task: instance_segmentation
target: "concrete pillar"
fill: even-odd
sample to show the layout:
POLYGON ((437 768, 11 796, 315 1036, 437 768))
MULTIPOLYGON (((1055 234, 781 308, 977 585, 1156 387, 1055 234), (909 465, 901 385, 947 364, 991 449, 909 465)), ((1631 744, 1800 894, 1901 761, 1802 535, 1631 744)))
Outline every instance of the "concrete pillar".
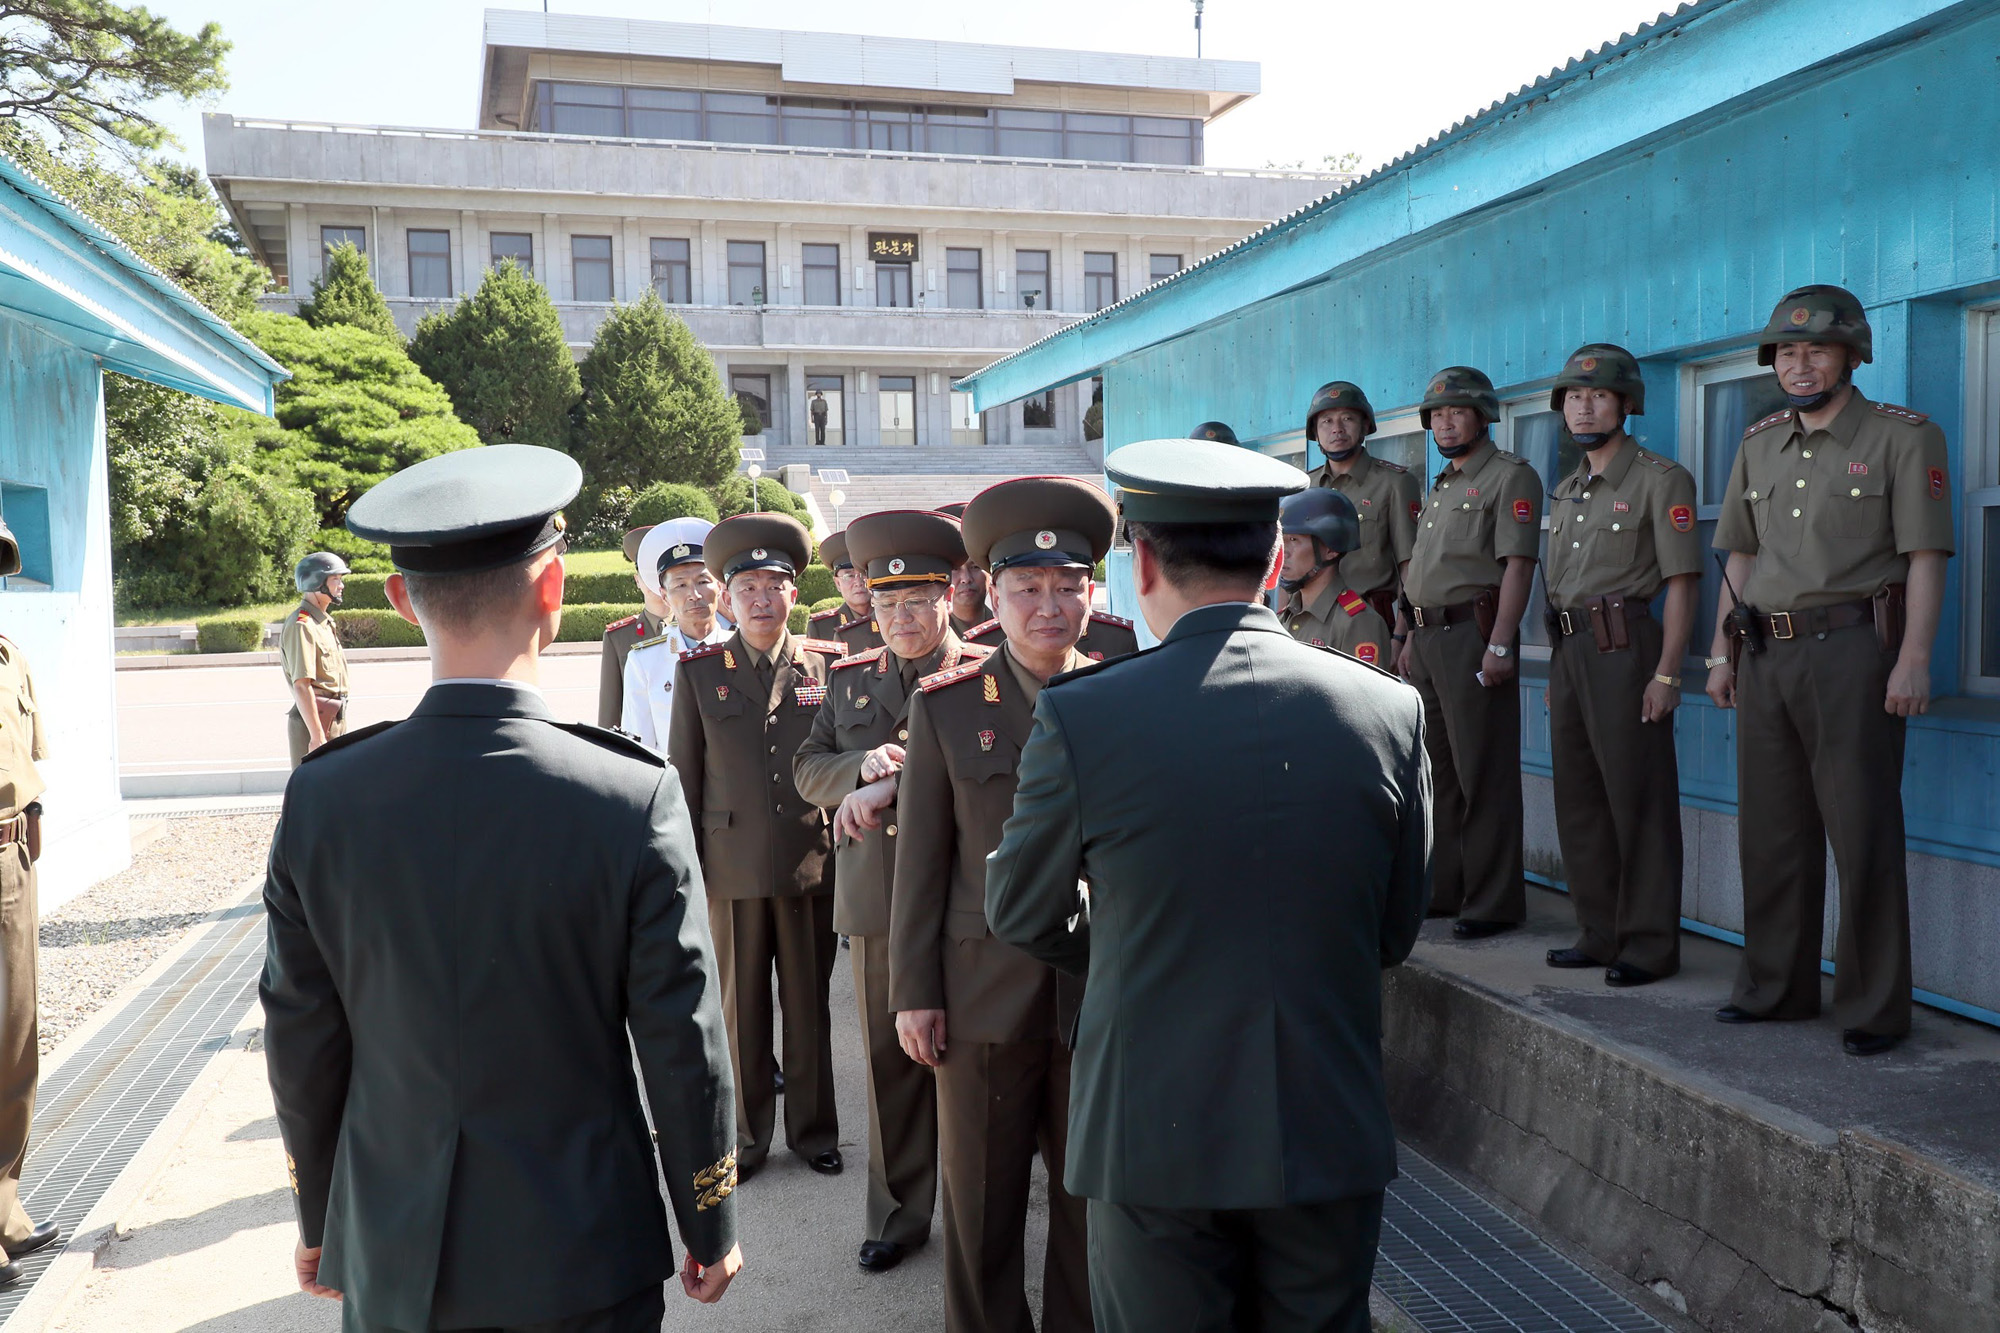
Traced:
POLYGON ((640 234, 640 223, 636 216, 628 216, 621 220, 619 249, 623 251, 621 280, 617 288, 620 300, 626 303, 635 302, 641 298, 650 280, 650 258, 645 252, 645 240, 640 234))
POLYGON ((851 229, 848 249, 853 285, 851 304, 857 307, 873 307, 876 301, 872 282, 873 266, 867 255, 867 228, 855 225, 851 229))
POLYGON ((286 246, 287 290, 302 296, 306 289, 306 275, 309 271, 310 256, 306 210, 298 204, 286 204, 286 246))
POLYGON ((986 306, 990 309, 1012 309, 1018 307, 1018 296, 1013 292, 1012 253, 1008 231, 995 230, 990 236, 988 257, 986 263, 986 306))
POLYGON ((802 305, 802 274, 800 270, 800 252, 794 240, 794 227, 792 223, 782 222, 777 225, 775 244, 771 258, 770 281, 773 289, 767 294, 767 305, 802 305))
POLYGON ((799 353, 789 354, 784 369, 785 410, 783 416, 776 418, 783 442, 789 446, 811 445, 812 439, 807 407, 808 397, 805 387, 806 376, 804 359, 799 353))
POLYGON ((409 293, 406 239, 402 234, 395 209, 378 206, 375 210, 376 227, 371 242, 380 242, 376 253, 375 274, 377 284, 385 297, 407 297, 409 293))
POLYGON ((543 214, 542 219, 541 234, 537 241, 538 253, 536 259, 537 271, 552 300, 561 303, 569 300, 569 274, 561 238, 559 217, 554 214, 543 214))
POLYGON ((693 295, 696 304, 719 305, 727 304, 727 289, 722 277, 727 268, 714 221, 704 220, 700 224, 696 247, 698 252, 692 263, 695 289, 693 295))
POLYGON ((946 257, 941 239, 941 232, 936 228, 922 228, 919 233, 919 264, 912 273, 913 299, 919 308, 938 308, 944 305, 946 257))
POLYGON ((485 266, 483 262, 483 233, 478 224, 477 214, 470 210, 461 210, 454 266, 455 294, 463 297, 476 287, 479 276, 485 266))
POLYGON ((1077 232, 1062 232, 1051 259, 1051 288, 1049 309, 1072 312, 1084 312, 1082 273, 1082 250, 1077 232))

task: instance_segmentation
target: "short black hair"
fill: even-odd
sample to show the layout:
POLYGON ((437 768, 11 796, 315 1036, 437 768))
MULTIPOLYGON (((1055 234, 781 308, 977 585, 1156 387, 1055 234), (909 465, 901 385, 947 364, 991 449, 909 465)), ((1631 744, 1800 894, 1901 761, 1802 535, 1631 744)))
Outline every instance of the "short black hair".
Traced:
POLYGON ((524 599, 531 583, 527 575, 533 559, 473 572, 420 574, 404 571, 403 577, 413 607, 426 627, 433 627, 448 633, 468 631, 480 621, 502 612, 511 612, 524 599))
POLYGON ((1220 582, 1261 582, 1268 573, 1279 539, 1279 523, 1275 521, 1195 523, 1155 523, 1127 521, 1127 528, 1134 541, 1143 541, 1153 550, 1167 579, 1178 587, 1195 588, 1220 582))

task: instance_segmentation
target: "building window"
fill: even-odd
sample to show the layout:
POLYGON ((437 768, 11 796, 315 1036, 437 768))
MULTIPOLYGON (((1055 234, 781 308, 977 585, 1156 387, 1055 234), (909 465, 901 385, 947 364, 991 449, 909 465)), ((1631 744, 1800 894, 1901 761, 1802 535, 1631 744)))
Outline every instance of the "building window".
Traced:
POLYGON ((918 117, 914 108, 884 107, 868 107, 857 110, 862 138, 861 146, 877 151, 910 151, 914 146, 914 134, 918 117))
POLYGON ((1200 165, 1199 122, 1187 119, 1134 116, 1132 120, 1132 134, 1130 160, 1135 162, 1168 165, 1200 165))
POLYGON ((904 263, 878 262, 876 266, 876 304, 881 307, 911 307, 913 303, 912 270, 911 265, 904 263))
POLYGON ((1050 252, 1045 250, 1016 250, 1015 255, 1015 287, 1024 308, 1035 309, 1053 309, 1052 291, 1050 284, 1050 252))
POLYGON ((769 429, 773 422, 770 398, 770 376, 766 374, 731 373, 731 391, 741 405, 754 415, 764 429, 769 429))
POLYGON ((813 443, 838 446, 845 443, 844 426, 844 379, 838 375, 807 375, 806 386, 808 395, 807 418, 813 443), (816 400, 825 404, 823 417, 816 412, 813 406, 816 400))
POLYGON ((22 566, 18 573, 0 577, 0 587, 11 591, 46 590, 53 586, 53 547, 47 489, 39 486, 0 483, 0 515, 14 535, 22 566))
POLYGON ((1183 256, 1176 254, 1156 254, 1149 255, 1149 281, 1158 282, 1180 271, 1183 266, 1183 256))
POLYGON ((997 145, 999 156, 1055 159, 1063 157, 1062 115, 1058 112, 1015 110, 996 111, 997 145))
POLYGON ((925 112, 925 147, 929 152, 968 155, 993 155, 995 142, 992 114, 987 108, 958 108, 930 107, 925 112))
POLYGON ((502 233, 496 232, 489 235, 489 262, 491 267, 497 268, 504 262, 511 260, 524 272, 532 276, 534 269, 534 257, 533 236, 528 233, 502 233))
POLYGON ((844 149, 852 146, 852 113, 845 102, 818 99, 785 98, 781 106, 781 139, 785 144, 844 149))
POLYGON ((1964 520, 1962 581, 1967 620, 1965 628, 1967 692, 2000 695, 2000 307, 1970 311, 1967 333, 1969 409, 1963 456, 1964 520))
MULTIPOLYGON (((1748 352, 1694 366, 1685 373, 1681 421, 1692 425, 1691 446, 1684 444, 1678 455, 1694 475, 1697 488, 1697 523, 1703 551, 1711 550, 1720 509, 1742 437, 1748 426, 1788 404, 1773 372, 1756 364, 1755 352, 1748 352)), ((1690 635, 1689 652, 1692 657, 1704 657, 1713 635, 1716 603, 1722 579, 1712 559, 1705 561, 1694 629, 1690 635)))
POLYGON ((806 244, 802 246, 803 303, 810 306, 839 306, 841 292, 839 248, 838 244, 806 244))
POLYGON ((761 96, 729 93, 710 93, 705 95, 706 111, 706 139, 714 142, 760 144, 778 143, 778 129, 775 100, 761 96))
POLYGON ((732 305, 762 305, 766 298, 765 244, 760 242, 728 241, 726 246, 728 303, 732 305))
POLYGON ((1111 252, 1085 252, 1084 259, 1085 306, 1090 311, 1102 310, 1118 301, 1117 280, 1117 255, 1111 252))
POLYGON ((981 275, 981 250, 965 248, 948 248, 947 253, 947 278, 946 303, 950 308, 967 309, 983 309, 983 295, 981 275))
POLYGON ((1413 471, 1422 479, 1426 469, 1426 444, 1425 433, 1414 416, 1399 422, 1383 422, 1375 435, 1366 439, 1366 447, 1370 455, 1413 471))
POLYGON ((625 89, 626 120, 624 134, 629 137, 693 141, 702 141, 702 95, 698 92, 645 88, 625 89))
POLYGON ((624 133, 623 89, 613 86, 586 84, 542 84, 544 99, 541 105, 540 128, 555 133, 592 136, 622 137, 624 133))
POLYGON ((449 232, 440 230, 409 230, 407 234, 410 296, 417 298, 449 298, 452 294, 452 286, 449 232))
POLYGON ((971 391, 960 389, 961 379, 955 376, 951 383, 951 443, 960 446, 978 446, 986 444, 983 415, 974 409, 974 397, 971 391))
POLYGON ((612 241, 609 236, 572 236, 574 300, 581 302, 610 302, 613 298, 613 274, 612 241))
POLYGON ((661 300, 670 304, 692 304, 690 242, 683 238, 652 238, 650 242, 651 281, 661 300))
POLYGON ((916 405, 915 376, 878 376, 879 390, 878 394, 881 443, 886 446, 914 446, 917 441, 915 417, 916 405))
POLYGON ((333 226, 321 226, 322 246, 322 265, 333 249, 342 244, 351 244, 361 253, 366 254, 366 233, 363 227, 333 226))
POLYGON ((1023 428, 1039 429, 1055 427, 1055 393, 1051 390, 1027 398, 1023 403, 1023 428))

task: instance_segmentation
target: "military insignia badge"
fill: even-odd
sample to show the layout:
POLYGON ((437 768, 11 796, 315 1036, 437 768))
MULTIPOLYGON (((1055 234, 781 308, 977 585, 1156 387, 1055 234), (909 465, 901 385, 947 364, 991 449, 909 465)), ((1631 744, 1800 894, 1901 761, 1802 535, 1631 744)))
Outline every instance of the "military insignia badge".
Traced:
POLYGON ((1469 498, 1477 498, 1480 493, 1478 487, 1468 487, 1465 493, 1469 498))
POLYGON ((900 556, 892 559, 888 562, 888 572, 892 575, 900 575, 906 570, 906 563, 900 556))
POLYGON ((1102 662, 1105 658, 1103 652, 1092 651, 1085 654, 1090 660, 1102 662))
POLYGON ((686 558, 690 553, 690 548, 685 544, 679 544, 672 548, 670 553, 673 559, 678 560, 686 558))
POLYGON ((1359 498, 1359 503, 1364 506, 1372 506, 1372 499, 1365 497, 1359 498))
POLYGON ((1942 468, 1932 467, 1928 469, 1929 495, 1932 500, 1943 500, 1945 496, 1945 473, 1942 468))
POLYGON ((1793 309, 1790 313, 1789 320, 1794 327, 1802 327, 1808 323, 1811 317, 1810 312, 1806 307, 1801 306, 1793 309))
POLYGON ((1048 530, 1042 530, 1037 533, 1034 539, 1036 547, 1043 550, 1053 549, 1057 543, 1057 538, 1055 532, 1048 530))
POLYGON ((729 685, 716 685, 715 690, 718 701, 726 701, 729 697, 731 691, 729 685))
POLYGON ((1358 645, 1355 654, 1361 661, 1373 665, 1377 663, 1379 655, 1379 650, 1377 645, 1371 642, 1358 645))
POLYGON ((996 733, 991 730, 981 730, 978 734, 981 752, 991 752, 995 743, 996 733))
POLYGON ((1336 599, 1338 606, 1351 617, 1357 616, 1367 608, 1367 602, 1361 595, 1351 589, 1343 591, 1336 599))
POLYGON ((1868 472, 1868 465, 1864 462, 1850 462, 1848 469, 1849 475, 1866 475, 1868 472))
POLYGON ((1676 505, 1670 509, 1670 521, 1675 531, 1686 532, 1692 529, 1694 522, 1694 516, 1692 508, 1686 505, 1676 505))
POLYGON ((737 669, 737 664, 732 651, 725 649, 723 656, 723 666, 728 670, 733 671, 737 669))
POLYGON ((1000 698, 997 678, 990 674, 984 674, 982 680, 983 701, 988 704, 996 704, 1000 703, 1000 698))
POLYGON ((1533 521, 1533 507, 1530 501, 1524 498, 1516 500, 1513 504, 1513 515, 1516 522, 1520 524, 1527 524, 1533 521))
POLYGON ((1599 363, 1598 358, 1590 355, 1581 359, 1579 363, 1579 369, 1584 373, 1590 373, 1595 371, 1599 363))
POLYGON ((768 550, 765 548, 755 548, 750 552, 752 559, 761 560, 768 558, 768 550))
POLYGON ((1310 640, 1310 641, 1313 646, 1323 647, 1327 646, 1322 639, 1315 637, 1310 640))
POLYGON ((1446 383, 1444 379, 1440 378, 1433 381, 1429 387, 1428 393, 1432 396, 1436 396, 1441 394, 1445 391, 1446 383))
POLYGON ((1629 502, 1624 500, 1615 500, 1612 506, 1613 512, 1623 513, 1630 512, 1631 507, 1629 502))

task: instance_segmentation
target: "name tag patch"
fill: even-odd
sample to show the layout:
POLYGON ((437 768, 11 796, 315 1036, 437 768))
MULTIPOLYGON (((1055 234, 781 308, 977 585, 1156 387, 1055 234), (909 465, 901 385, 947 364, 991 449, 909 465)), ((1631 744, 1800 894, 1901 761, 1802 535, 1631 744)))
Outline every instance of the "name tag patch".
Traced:
POLYGON ((1631 507, 1629 502, 1624 500, 1615 500, 1612 506, 1613 512, 1623 513, 1630 512, 1631 507))
POLYGON ((1850 462, 1848 469, 1849 475, 1866 475, 1869 471, 1868 466, 1865 462, 1850 462))

